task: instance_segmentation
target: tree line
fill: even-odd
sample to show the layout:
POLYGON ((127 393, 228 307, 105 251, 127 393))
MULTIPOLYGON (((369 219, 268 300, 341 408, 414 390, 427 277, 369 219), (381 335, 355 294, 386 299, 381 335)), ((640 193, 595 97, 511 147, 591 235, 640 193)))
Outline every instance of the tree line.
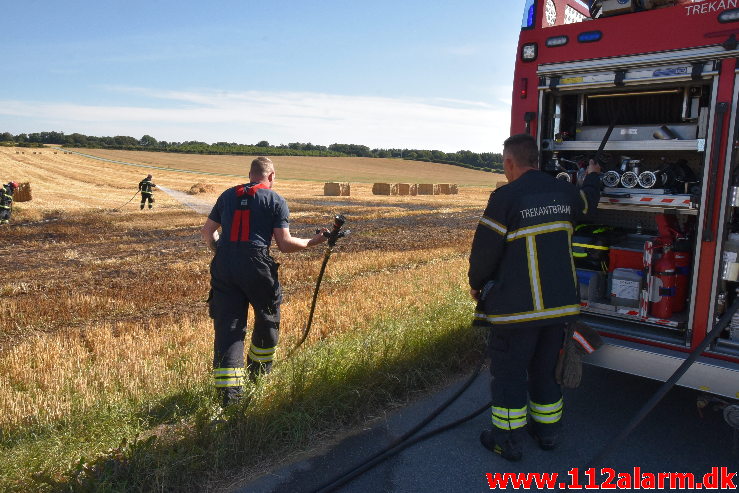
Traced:
POLYGON ((147 134, 139 139, 128 136, 98 137, 76 133, 52 132, 24 133, 14 135, 9 132, 0 133, 0 144, 31 147, 52 144, 69 147, 114 149, 119 150, 140 150, 156 152, 175 152, 179 153, 290 156, 362 157, 375 158, 394 158, 447 164, 485 171, 502 171, 502 155, 498 153, 477 153, 465 150, 449 153, 437 150, 411 149, 371 149, 367 146, 354 144, 332 144, 328 146, 297 142, 286 144, 272 145, 264 139, 252 145, 226 142, 207 143, 198 141, 171 142, 157 139, 147 134))

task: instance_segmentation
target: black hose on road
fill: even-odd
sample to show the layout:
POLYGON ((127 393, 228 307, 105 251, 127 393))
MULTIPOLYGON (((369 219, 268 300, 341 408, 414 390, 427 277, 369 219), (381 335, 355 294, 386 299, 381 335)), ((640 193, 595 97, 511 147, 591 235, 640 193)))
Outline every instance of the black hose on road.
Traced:
POLYGON ((478 366, 470 377, 459 390, 438 407, 422 421, 390 444, 367 459, 361 464, 339 475, 315 489, 311 493, 328 493, 348 483, 387 459, 394 456, 414 444, 455 427, 476 417, 491 406, 491 401, 473 413, 460 419, 412 439, 410 438, 434 419, 458 398, 475 380, 479 375, 483 367, 484 360, 478 366))

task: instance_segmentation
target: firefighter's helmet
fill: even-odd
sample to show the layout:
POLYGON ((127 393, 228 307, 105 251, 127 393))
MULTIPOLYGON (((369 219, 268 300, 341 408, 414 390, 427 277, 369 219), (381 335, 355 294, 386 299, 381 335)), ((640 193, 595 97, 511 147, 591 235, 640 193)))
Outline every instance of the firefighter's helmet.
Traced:
POLYGON ((19 188, 19 183, 14 181, 12 181, 8 183, 8 184, 12 190, 15 190, 19 188))

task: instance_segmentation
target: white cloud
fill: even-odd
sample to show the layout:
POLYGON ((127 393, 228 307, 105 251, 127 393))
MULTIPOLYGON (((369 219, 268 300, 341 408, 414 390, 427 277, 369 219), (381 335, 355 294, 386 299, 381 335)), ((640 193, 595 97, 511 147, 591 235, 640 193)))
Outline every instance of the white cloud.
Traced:
POLYGON ((21 101, 0 101, 0 115, 13 116, 12 120, 25 128, 32 124, 36 129, 23 131, 61 130, 68 133, 79 132, 95 135, 152 135, 161 140, 191 140, 254 143, 265 138, 274 144, 293 142, 312 142, 316 144, 353 143, 384 148, 414 148, 437 149, 448 152, 464 149, 480 152, 492 151, 499 152, 502 142, 509 133, 510 105, 494 97, 493 103, 447 99, 405 99, 298 92, 157 91, 150 88, 107 88, 123 95, 127 94, 156 100, 156 105, 91 105, 55 102, 21 101))

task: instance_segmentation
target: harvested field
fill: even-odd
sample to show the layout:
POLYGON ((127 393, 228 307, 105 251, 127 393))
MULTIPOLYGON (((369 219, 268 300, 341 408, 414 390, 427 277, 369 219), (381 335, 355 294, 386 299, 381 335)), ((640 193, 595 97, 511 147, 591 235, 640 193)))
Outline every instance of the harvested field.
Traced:
MULTIPOLYGON (((484 172, 456 166, 395 159, 371 158, 343 158, 287 156, 275 156, 270 158, 277 164, 277 180, 301 180, 321 182, 331 181, 372 183, 389 181, 398 182, 440 182, 457 183, 464 186, 482 186, 492 188, 496 180, 502 178, 501 174, 484 172)), ((140 151, 111 151, 96 149, 74 149, 74 151, 110 159, 152 166, 246 176, 249 164, 255 156, 233 156, 163 153, 140 151)), ((155 177, 158 171, 152 170, 155 177)))
MULTIPOLYGON (((200 240, 199 230, 205 219, 163 191, 155 191, 156 202, 153 211, 139 211, 135 193, 138 182, 150 171, 156 183, 185 195, 193 188, 193 174, 131 167, 63 153, 18 154, 14 148, 0 148, 0 167, 10 180, 33 182, 33 201, 17 204, 12 224, 1 231, 0 254, 6 272, 12 259, 14 275, 0 281, 0 374, 0 440, 9 437, 0 468, 18 480, 33 471, 11 468, 23 454, 39 454, 22 448, 27 433, 49 433, 78 416, 87 416, 101 408, 134 406, 147 410, 153 401, 209 385, 213 333, 204 301, 209 289, 208 265, 212 257, 200 240)), ((464 276, 471 237, 497 175, 474 172, 482 187, 461 187, 458 196, 373 196, 371 179, 363 184, 356 176, 387 175, 390 164, 402 175, 412 163, 390 160, 380 164, 381 171, 366 168, 351 176, 351 196, 324 198, 324 182, 285 179, 303 165, 278 156, 276 190, 289 201, 292 233, 298 236, 309 237, 317 226, 329 226, 334 213, 344 213, 353 234, 340 241, 327 269, 308 346, 349 332, 381 314, 406 312, 434 304, 434 296, 464 276), (391 298, 371 293, 393 292, 391 298)), ((280 279, 285 291, 280 348, 293 347, 307 318, 312 292, 324 252, 320 247, 289 255, 272 252, 280 264, 280 279)), ((106 440, 63 443, 57 457, 51 452, 28 463, 51 474, 60 474, 83 456, 99 454, 134 436, 122 429, 106 440)), ((190 169, 228 170, 248 163, 248 159, 185 155, 190 169)), ((233 176, 208 176, 206 189, 191 199, 213 204, 220 192, 241 181, 233 176)), ((118 153, 102 153, 113 159, 131 161, 137 156, 168 161, 167 154, 118 153)), ((331 174, 336 158, 324 158, 330 163, 323 169, 310 161, 315 173, 339 182, 348 176, 331 174)), ((282 350, 277 357, 278 364, 288 351, 282 350)), ((458 182, 460 168, 451 167, 458 182)), ((427 171, 430 180, 443 180, 427 171)), ((362 167, 378 161, 364 160, 362 167)))

